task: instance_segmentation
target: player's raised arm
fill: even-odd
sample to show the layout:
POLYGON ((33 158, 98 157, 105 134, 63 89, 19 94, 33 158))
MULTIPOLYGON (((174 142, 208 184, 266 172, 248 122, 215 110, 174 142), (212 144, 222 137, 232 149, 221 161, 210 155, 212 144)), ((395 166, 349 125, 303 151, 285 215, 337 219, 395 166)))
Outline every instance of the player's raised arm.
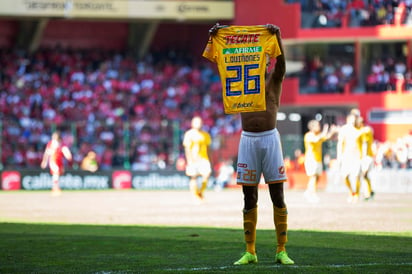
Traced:
POLYGON ((279 82, 283 81, 284 78, 286 73, 286 65, 284 51, 280 30, 280 28, 276 26, 268 24, 267 27, 270 32, 275 34, 277 38, 279 46, 281 53, 280 55, 276 57, 276 62, 274 70, 274 72, 272 76, 275 81, 275 82, 279 82))

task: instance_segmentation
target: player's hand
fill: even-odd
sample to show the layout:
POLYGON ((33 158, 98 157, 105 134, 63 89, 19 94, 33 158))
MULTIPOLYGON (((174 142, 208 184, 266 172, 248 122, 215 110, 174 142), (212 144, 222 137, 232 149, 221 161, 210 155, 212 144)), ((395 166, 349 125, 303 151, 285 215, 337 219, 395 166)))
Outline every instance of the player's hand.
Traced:
POLYGON ((336 133, 338 132, 339 128, 334 124, 332 124, 329 129, 331 133, 335 134, 336 133))
POLYGON ((280 29, 279 27, 272 24, 267 24, 265 25, 268 30, 271 34, 274 34, 279 33, 280 35, 280 29))
POLYGON ((209 29, 209 34, 212 36, 216 35, 218 31, 219 27, 220 29, 220 24, 218 23, 216 23, 213 27, 209 29))

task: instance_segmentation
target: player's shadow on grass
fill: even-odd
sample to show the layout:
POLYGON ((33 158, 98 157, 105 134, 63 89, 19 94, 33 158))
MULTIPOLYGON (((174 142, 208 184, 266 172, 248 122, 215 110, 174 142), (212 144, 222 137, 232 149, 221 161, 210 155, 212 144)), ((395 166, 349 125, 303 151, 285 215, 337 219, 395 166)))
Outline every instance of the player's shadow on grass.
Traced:
POLYGON ((282 273, 407 273, 412 270, 412 249, 410 233, 388 235, 335 232, 301 231, 289 231, 288 253, 297 263, 293 266, 279 266, 274 263, 275 241, 275 232, 271 230, 257 230, 257 248, 259 263, 255 265, 241 266, 231 265, 241 254, 244 248, 242 229, 191 227, 164 227, 89 225, 25 224, 15 223, 0 223, 0 273, 128 273, 191 272, 210 273, 215 272, 264 273, 281 270, 282 273))

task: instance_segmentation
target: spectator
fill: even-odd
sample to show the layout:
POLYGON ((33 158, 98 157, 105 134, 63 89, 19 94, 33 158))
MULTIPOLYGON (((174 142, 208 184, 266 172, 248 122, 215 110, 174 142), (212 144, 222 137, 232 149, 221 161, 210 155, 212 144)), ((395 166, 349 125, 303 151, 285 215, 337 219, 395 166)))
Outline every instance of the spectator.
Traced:
POLYGON ((94 172, 96 172, 98 169, 98 164, 96 154, 94 151, 89 151, 83 159, 81 163, 80 168, 85 171, 94 172))

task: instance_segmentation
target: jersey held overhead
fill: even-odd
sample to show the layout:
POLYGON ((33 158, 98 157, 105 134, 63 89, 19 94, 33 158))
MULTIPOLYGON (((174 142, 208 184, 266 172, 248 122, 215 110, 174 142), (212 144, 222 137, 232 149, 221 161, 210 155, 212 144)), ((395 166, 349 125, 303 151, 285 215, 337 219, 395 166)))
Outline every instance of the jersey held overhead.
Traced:
POLYGON ((230 114, 244 112, 249 112, 262 111, 266 110, 265 89, 266 55, 271 58, 275 58, 281 54, 280 48, 275 34, 271 34, 266 27, 262 26, 226 26, 219 28, 217 34, 210 37, 206 47, 203 53, 204 57, 217 64, 222 86, 222 94, 225 113, 230 114))

